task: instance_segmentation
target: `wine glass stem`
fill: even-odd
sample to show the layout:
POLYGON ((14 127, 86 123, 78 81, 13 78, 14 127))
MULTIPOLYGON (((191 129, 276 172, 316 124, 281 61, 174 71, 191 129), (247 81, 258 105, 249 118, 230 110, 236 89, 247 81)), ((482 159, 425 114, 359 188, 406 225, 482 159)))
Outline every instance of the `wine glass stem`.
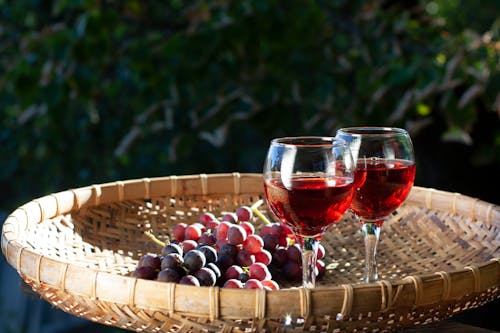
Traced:
POLYGON ((375 223, 365 223, 367 222, 361 224, 361 230, 363 235, 365 246, 365 265, 364 276, 363 280, 367 283, 377 281, 378 277, 376 259, 376 254, 377 246, 380 234, 380 227, 375 223))
POLYGON ((315 281, 316 277, 315 272, 316 268, 317 254, 319 243, 319 241, 313 237, 306 237, 301 241, 302 251, 303 283, 304 288, 315 288, 315 281))

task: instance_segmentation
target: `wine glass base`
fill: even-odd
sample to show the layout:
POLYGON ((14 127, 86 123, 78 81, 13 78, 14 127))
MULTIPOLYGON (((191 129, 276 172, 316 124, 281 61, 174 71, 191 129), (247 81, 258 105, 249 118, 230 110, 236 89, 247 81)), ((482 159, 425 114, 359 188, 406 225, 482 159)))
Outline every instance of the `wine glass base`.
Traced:
POLYGON ((363 283, 370 283, 378 281, 378 275, 373 276, 369 277, 364 277, 363 279, 363 283))

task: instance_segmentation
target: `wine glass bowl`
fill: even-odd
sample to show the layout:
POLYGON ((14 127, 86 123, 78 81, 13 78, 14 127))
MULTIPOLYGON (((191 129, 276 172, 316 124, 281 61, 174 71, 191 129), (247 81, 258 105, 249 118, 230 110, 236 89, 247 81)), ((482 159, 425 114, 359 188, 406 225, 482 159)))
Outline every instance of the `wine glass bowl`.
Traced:
POLYGON ((405 200, 413 186, 416 170, 413 148, 410 136, 404 129, 383 127, 351 127, 338 130, 336 137, 341 138, 348 142, 355 162, 354 181, 354 195, 349 209, 359 218, 365 243, 365 272, 363 280, 367 282, 372 282, 378 279, 377 267, 375 258, 377 245, 380 233, 380 229, 388 215, 395 211, 405 200))
POLYGON ((353 171, 354 165, 349 147, 345 141, 330 137, 287 137, 272 140, 268 152, 264 166, 264 187, 266 199, 271 209, 276 216, 291 229, 302 250, 303 287, 311 288, 315 286, 315 273, 318 244, 324 232, 332 225, 338 222, 349 207, 353 194, 353 186, 354 178, 353 171))

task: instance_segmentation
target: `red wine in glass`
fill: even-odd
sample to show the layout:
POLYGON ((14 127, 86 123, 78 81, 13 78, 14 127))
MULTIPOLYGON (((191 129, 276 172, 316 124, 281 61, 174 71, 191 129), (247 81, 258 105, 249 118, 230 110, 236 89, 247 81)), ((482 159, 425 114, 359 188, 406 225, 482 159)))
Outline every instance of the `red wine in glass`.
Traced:
POLYGON ((413 148, 410 136, 405 129, 384 127, 351 127, 339 129, 336 136, 348 142, 356 165, 354 173, 355 177, 354 194, 350 209, 354 212, 359 219, 365 245, 365 273, 363 278, 364 282, 375 282, 378 278, 375 256, 381 228, 386 218, 402 204, 408 195, 413 185, 416 171, 413 148))
POLYGON ((368 159, 359 159, 354 173, 355 185, 356 190, 350 208, 357 216, 361 217, 365 220, 375 221, 381 225, 383 219, 391 213, 403 203, 410 191, 414 181, 416 169, 414 161, 404 160, 383 160, 375 158, 368 159))
POLYGON ((305 236, 312 237, 316 237, 324 233, 327 228, 333 224, 338 222, 347 208, 349 207, 353 193, 353 183, 352 178, 344 177, 338 177, 334 179, 327 179, 312 177, 298 177, 292 179, 291 186, 286 187, 279 179, 273 179, 265 181, 265 193, 271 208, 277 217, 291 228, 293 232, 305 236))
POLYGON ((352 199, 354 178, 353 174, 354 164, 350 149, 345 141, 331 137, 286 137, 272 140, 267 155, 263 171, 265 196, 269 206, 275 214, 293 233, 301 249, 302 255, 302 286, 306 288, 314 288, 317 254, 318 247, 321 237, 328 227, 339 221, 345 211, 349 206, 352 199))

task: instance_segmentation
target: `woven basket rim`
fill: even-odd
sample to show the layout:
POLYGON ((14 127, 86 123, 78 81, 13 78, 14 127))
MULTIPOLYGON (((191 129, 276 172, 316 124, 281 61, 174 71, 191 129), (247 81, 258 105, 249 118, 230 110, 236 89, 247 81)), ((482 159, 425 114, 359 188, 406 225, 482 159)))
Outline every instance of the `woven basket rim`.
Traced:
MULTIPOLYGON (((23 279, 27 279, 36 285, 46 285, 95 299, 146 309, 160 310, 173 315, 177 314, 206 318, 211 321, 219 319, 261 319, 279 316, 279 311, 273 309, 273 304, 284 298, 289 299, 290 312, 301 317, 339 313, 345 316, 358 312, 385 311, 394 308, 413 309, 435 303, 457 300, 472 293, 481 293, 500 286, 500 256, 475 265, 466 265, 461 269, 436 272, 423 272, 392 281, 386 280, 365 284, 357 283, 318 287, 314 289, 288 288, 275 291, 240 289, 228 289, 216 287, 196 287, 138 279, 90 268, 82 268, 74 263, 48 257, 36 252, 21 244, 20 237, 32 225, 57 216, 96 206, 120 201, 149 199, 156 196, 211 195, 219 193, 220 188, 212 185, 223 179, 232 179, 232 189, 222 189, 222 192, 242 193, 255 191, 255 185, 247 185, 262 177, 260 173, 230 173, 187 175, 135 179, 98 184, 63 191, 32 200, 13 211, 4 222, 1 239, 1 249, 10 264, 16 269, 23 279), (118 299, 107 293, 100 293, 108 285, 121 285, 129 290, 128 297, 118 299), (67 283, 66 278, 80 273, 92 277, 85 286, 75 286, 67 283), (203 308, 180 306, 176 300, 190 298, 204 300, 207 306, 203 308), (225 300, 244 299, 249 303, 238 312, 223 305, 225 300), (60 272, 57 281, 44 281, 44 269, 49 268, 60 272), (154 305, 141 295, 155 292, 159 294, 154 305), (426 295, 427 288, 437 288, 442 293, 430 296, 426 295), (376 300, 365 304, 353 301, 367 297, 376 300), (312 304, 325 304, 324 299, 332 300, 323 309, 312 304), (453 282, 460 278, 464 282, 458 288, 453 282)), ((428 209, 438 209, 439 204, 445 203, 447 211, 482 220, 495 226, 500 224, 500 206, 461 194, 414 186, 407 202, 420 205, 428 209)))

